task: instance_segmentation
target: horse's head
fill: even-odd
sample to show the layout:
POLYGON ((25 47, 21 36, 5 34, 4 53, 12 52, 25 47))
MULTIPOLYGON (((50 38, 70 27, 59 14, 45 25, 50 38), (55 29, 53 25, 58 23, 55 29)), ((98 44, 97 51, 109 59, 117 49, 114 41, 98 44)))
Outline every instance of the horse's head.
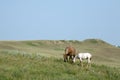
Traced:
POLYGON ((64 62, 68 61, 67 60, 67 55, 65 54, 63 54, 64 62))

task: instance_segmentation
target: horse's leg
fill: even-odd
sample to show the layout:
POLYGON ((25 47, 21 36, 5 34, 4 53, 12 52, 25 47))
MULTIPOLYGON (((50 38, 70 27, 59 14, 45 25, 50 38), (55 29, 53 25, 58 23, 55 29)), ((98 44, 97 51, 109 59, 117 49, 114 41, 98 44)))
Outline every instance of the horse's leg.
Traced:
POLYGON ((83 66, 82 59, 80 57, 79 61, 80 59, 80 64, 82 68, 83 66))
POLYGON ((73 60, 73 56, 71 55, 70 55, 70 60, 71 64, 73 60))
POLYGON ((72 57, 72 61, 75 57, 75 56, 74 54, 72 57))
POLYGON ((89 61, 89 67, 91 67, 91 58, 89 61))
POLYGON ((89 65, 90 63, 90 68, 91 66, 91 59, 93 58, 90 58, 89 65))
POLYGON ((88 70, 89 65, 88 61, 86 67, 88 70))
POLYGON ((66 57, 67 63, 69 60, 69 56, 66 57))
POLYGON ((73 56, 71 56, 72 61, 73 60, 73 56))
POLYGON ((91 64, 91 59, 89 57, 87 63, 87 67, 88 69, 91 65, 90 62, 91 64))

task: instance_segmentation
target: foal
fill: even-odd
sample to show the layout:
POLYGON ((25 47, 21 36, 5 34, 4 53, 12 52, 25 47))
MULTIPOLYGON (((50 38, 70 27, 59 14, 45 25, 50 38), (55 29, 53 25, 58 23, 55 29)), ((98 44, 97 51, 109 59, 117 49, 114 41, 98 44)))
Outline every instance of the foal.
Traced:
POLYGON ((90 53, 78 53, 73 59, 74 64, 75 62, 75 60, 76 58, 80 60, 81 67, 82 65, 83 67, 82 61, 85 59, 87 59, 87 67, 89 63, 90 65, 92 56, 90 53))

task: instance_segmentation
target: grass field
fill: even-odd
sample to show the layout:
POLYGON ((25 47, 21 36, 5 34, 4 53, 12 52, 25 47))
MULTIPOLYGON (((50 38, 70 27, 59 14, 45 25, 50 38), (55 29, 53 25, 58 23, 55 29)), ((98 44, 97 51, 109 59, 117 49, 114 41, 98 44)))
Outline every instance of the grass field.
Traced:
POLYGON ((27 41, 0 41, 0 80, 120 80, 120 48, 115 47, 101 40, 91 39, 87 39, 89 40, 81 41, 75 41, 71 40, 69 41, 61 40, 57 41, 49 40, 27 41), (93 56, 91 67, 89 69, 85 67, 81 67, 79 64, 79 62, 78 60, 75 64, 67 63, 63 62, 62 56, 64 52, 64 48, 69 45, 70 45, 74 46, 77 50, 79 52, 90 52, 93 56))

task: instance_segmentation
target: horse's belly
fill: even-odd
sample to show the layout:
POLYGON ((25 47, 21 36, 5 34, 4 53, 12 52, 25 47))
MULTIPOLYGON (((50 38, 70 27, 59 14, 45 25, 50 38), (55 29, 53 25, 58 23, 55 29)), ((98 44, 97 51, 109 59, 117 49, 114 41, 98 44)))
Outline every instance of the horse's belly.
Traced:
POLYGON ((81 58, 84 60, 88 58, 86 57, 81 58))

